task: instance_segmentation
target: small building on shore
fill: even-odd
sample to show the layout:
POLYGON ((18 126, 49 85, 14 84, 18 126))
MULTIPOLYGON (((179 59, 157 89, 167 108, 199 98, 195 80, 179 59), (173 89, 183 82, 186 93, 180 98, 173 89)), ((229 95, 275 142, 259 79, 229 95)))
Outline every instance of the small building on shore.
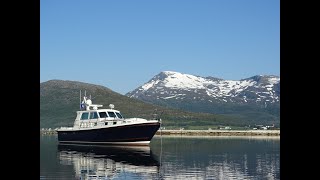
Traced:
POLYGON ((223 130, 230 130, 232 128, 228 126, 218 126, 218 129, 223 130))

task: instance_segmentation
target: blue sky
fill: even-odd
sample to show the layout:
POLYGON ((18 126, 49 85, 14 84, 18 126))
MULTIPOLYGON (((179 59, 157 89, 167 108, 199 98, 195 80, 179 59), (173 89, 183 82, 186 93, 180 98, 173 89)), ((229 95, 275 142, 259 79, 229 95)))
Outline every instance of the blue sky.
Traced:
POLYGON ((143 84, 162 71, 173 71, 202 76, 211 76, 228 80, 238 80, 256 75, 275 75, 280 76, 280 0, 274 0, 40 0, 40 83, 54 79, 80 81, 105 86, 119 93, 124 94, 143 84))

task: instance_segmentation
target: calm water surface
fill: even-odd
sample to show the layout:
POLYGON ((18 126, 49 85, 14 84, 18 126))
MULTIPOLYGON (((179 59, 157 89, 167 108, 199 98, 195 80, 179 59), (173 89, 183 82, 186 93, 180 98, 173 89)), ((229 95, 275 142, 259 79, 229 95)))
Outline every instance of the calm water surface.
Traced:
POLYGON ((280 179, 280 137, 273 138, 243 137, 175 137, 155 136, 151 142, 150 146, 144 147, 91 146, 87 145, 77 146, 73 145, 59 144, 55 135, 42 135, 40 138, 40 179, 280 179))

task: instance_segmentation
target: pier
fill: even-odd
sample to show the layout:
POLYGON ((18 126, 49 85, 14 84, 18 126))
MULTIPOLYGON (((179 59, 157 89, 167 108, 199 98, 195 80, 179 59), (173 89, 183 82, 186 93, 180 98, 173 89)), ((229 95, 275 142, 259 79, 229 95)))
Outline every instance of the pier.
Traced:
POLYGON ((44 130, 40 130, 40 135, 53 135, 57 134, 57 131, 55 130, 50 130, 46 129, 44 130))
POLYGON ((158 130, 156 133, 156 135, 177 135, 196 136, 280 136, 280 130, 158 130))

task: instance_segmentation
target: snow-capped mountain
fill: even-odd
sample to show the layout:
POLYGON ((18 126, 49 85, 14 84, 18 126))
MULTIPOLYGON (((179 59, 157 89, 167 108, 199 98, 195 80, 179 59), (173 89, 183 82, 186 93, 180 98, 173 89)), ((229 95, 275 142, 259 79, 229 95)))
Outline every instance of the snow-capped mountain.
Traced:
POLYGON ((269 75, 259 75, 240 80, 227 80, 211 77, 203 77, 171 71, 164 71, 154 77, 148 82, 134 90, 126 94, 127 96, 150 102, 164 101, 169 100, 186 100, 201 101, 209 103, 219 103, 252 104, 260 104, 267 106, 270 104, 280 102, 280 77, 269 75))
POLYGON ((149 103, 186 110, 188 111, 230 115, 235 118, 240 118, 248 122, 260 124, 274 124, 272 123, 280 124, 280 77, 269 75, 259 75, 240 80, 225 80, 213 77, 203 77, 171 71, 164 71, 155 76, 148 82, 134 90, 126 94, 128 96, 132 98, 136 98, 149 103))

